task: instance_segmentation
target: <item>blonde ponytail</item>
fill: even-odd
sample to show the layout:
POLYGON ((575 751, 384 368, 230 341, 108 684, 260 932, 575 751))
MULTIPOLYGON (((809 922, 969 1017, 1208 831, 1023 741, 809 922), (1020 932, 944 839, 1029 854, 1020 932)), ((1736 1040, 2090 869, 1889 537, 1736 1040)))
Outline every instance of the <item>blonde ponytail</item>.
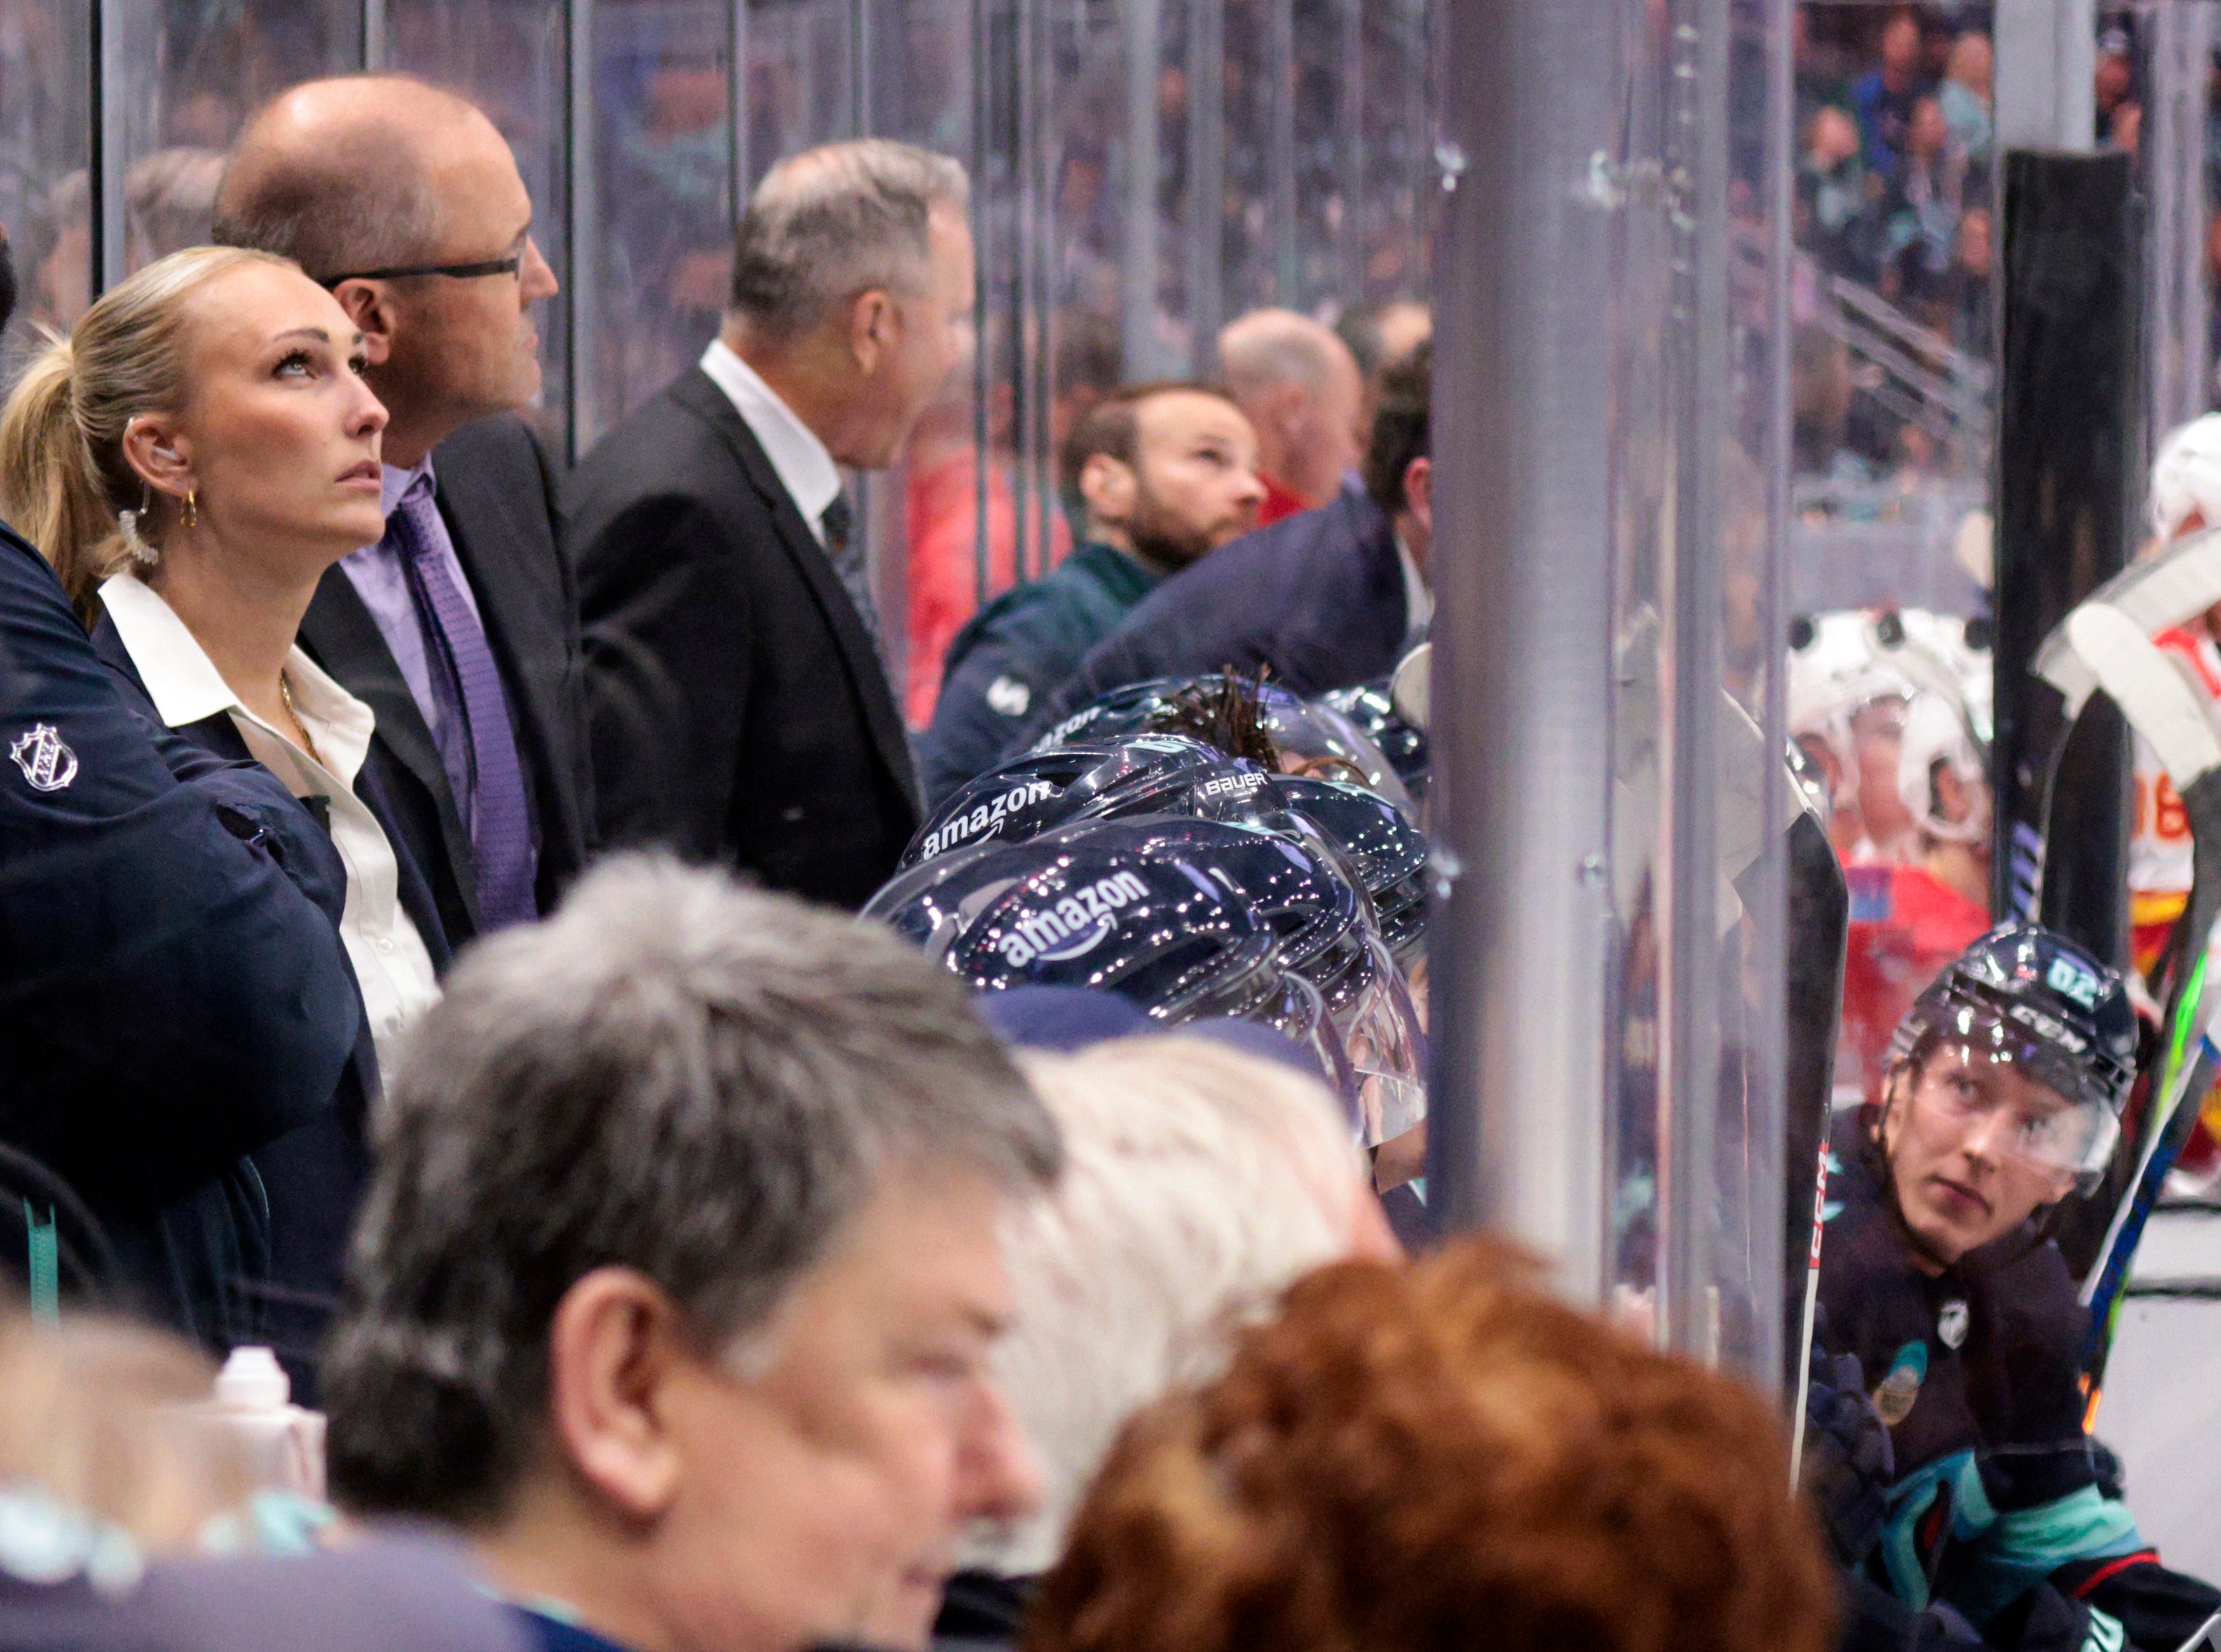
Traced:
POLYGON ((0 514, 54 566, 83 617, 90 618, 89 599, 98 581, 92 576, 88 554, 116 525, 106 507, 101 480, 73 410, 74 358, 71 340, 48 333, 43 347, 21 376, 0 415, 0 514))
POLYGON ((117 513, 148 504, 148 490, 123 455, 123 435, 132 419, 148 413, 176 413, 188 400, 186 321, 191 300, 205 283, 240 266, 261 261, 294 268, 290 260, 248 249, 205 247, 187 249, 150 264, 105 294, 86 311, 67 339, 53 336, 22 376, 0 411, 0 513, 53 565, 88 626, 97 618, 98 585, 129 561, 117 513))

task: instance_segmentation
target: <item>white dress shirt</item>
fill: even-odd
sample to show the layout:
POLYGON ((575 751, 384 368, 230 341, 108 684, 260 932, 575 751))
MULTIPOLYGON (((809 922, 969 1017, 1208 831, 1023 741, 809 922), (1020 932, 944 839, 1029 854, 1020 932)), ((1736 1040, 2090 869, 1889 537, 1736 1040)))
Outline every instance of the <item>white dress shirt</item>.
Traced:
POLYGON ((1430 586, 1402 536, 1398 535, 1395 540, 1403 579, 1407 619, 1405 643, 1405 649, 1416 644, 1426 633, 1433 615, 1434 601, 1430 586))
POLYGON ((780 481, 821 545, 825 541, 821 516, 842 491, 839 468, 824 444, 750 366, 720 339, 713 339, 698 363, 702 370, 723 391, 760 441, 780 481))
POLYGON ((160 595, 132 574, 122 573, 101 585, 101 598, 165 725, 177 728, 227 712, 253 756, 297 796, 328 798, 330 836, 345 868, 347 880, 341 935, 356 975, 381 1067, 390 1070, 394 1039, 441 995, 428 949, 397 897, 398 873, 395 853, 378 820, 352 790, 374 732, 372 709, 343 689, 295 646, 285 667, 297 714, 322 761, 315 760, 244 707, 191 633, 160 595))

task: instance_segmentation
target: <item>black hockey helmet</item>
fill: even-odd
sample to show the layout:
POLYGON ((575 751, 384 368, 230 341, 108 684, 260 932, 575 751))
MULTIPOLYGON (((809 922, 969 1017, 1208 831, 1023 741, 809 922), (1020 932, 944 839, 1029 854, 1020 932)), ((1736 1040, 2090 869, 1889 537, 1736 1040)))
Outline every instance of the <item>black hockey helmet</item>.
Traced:
MULTIPOLYGON (((1416 819, 1417 805, 1396 767, 1356 720, 1325 700, 1307 703, 1277 684, 1236 677, 1229 686, 1254 704, 1254 720, 1282 756, 1282 767, 1290 772, 1348 781, 1374 791, 1416 819)), ((1157 679, 1117 688, 1054 726, 1036 742, 1031 751, 1039 754, 1076 742, 1091 743, 1152 733, 1210 738, 1198 731, 1192 710, 1227 692, 1230 681, 1224 673, 1208 673, 1190 679, 1157 679)))
POLYGON ((934 960, 976 987, 994 991, 1021 985, 1080 986, 1119 992, 1160 1021, 1176 1023, 1206 1014, 1244 1017, 1280 997, 1284 973, 1273 931, 1242 892, 1177 855, 1153 852, 1148 828, 1138 835, 1122 824, 1099 823, 1085 835, 971 848, 899 874, 864 910, 921 945, 934 960))
POLYGON ((2070 941, 2034 924, 2011 922, 1973 943, 1924 991, 1895 1031, 1889 1063, 1922 1059, 1939 1045, 1953 1045, 1991 1063, 2017 1067, 2068 1104, 2062 1112, 2026 1144, 2032 1157, 2086 1179, 2102 1172, 2118 1136, 2118 1120, 2135 1082, 2138 1022, 2120 974, 2070 941))
POLYGON ((1347 716, 1380 750, 1414 798, 1423 801, 1430 772, 1430 754, 1427 730, 1410 722, 1397 710, 1386 681, 1330 692, 1321 697, 1318 703, 1347 716))
POLYGON ((1423 835, 1394 804, 1361 787, 1347 783, 1297 776, 1274 777, 1270 791, 1280 807, 1311 821, 1341 854, 1372 901, 1381 937, 1399 962, 1411 963, 1422 953, 1425 939, 1427 842, 1423 835))
POLYGON ((1063 746, 1010 759, 966 784, 935 810, 913 838, 900 863, 905 869, 961 848, 989 842, 1019 842, 1070 822, 1156 812, 1205 812, 1225 808, 1239 813, 1267 779, 1255 766, 1236 762, 1201 742, 1170 736, 1138 736, 1063 746))
POLYGON ((1317 990, 1335 1036, 1321 1054, 1338 1073, 1364 1143, 1374 1146, 1411 1128, 1425 1116, 1424 1041, 1400 971, 1373 925, 1371 905, 1326 840, 1298 822, 1267 815, 1258 826, 1160 815, 1105 825, 1080 822, 1036 839, 1041 845, 1100 843, 1108 834, 1144 857, 1178 860, 1237 893, 1273 930, 1279 967, 1317 990))

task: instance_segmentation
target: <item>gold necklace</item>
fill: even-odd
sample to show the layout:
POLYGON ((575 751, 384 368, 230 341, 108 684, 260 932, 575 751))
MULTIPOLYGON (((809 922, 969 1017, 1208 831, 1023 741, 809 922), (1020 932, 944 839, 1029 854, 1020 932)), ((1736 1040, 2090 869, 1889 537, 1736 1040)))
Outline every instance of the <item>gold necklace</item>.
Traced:
POLYGON ((281 671, 279 684, 282 702, 307 754, 321 767, 322 760, 297 710, 287 675, 281 671))

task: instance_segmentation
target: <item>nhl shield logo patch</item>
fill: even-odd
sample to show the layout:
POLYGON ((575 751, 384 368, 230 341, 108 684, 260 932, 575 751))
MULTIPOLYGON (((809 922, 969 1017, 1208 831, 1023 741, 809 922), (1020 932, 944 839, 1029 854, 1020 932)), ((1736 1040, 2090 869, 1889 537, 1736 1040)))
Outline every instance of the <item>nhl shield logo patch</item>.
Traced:
POLYGON ((1937 1336, 1947 1349, 1956 1350, 1964 1342, 1969 1326, 1969 1311, 1968 1303, 1964 1299, 1954 1298, 1943 1304, 1937 1321, 1937 1336))
POLYGON ((78 764, 75 754, 50 724, 37 723, 13 742, 9 754, 32 788, 40 792, 53 792, 67 787, 78 774, 78 764))

